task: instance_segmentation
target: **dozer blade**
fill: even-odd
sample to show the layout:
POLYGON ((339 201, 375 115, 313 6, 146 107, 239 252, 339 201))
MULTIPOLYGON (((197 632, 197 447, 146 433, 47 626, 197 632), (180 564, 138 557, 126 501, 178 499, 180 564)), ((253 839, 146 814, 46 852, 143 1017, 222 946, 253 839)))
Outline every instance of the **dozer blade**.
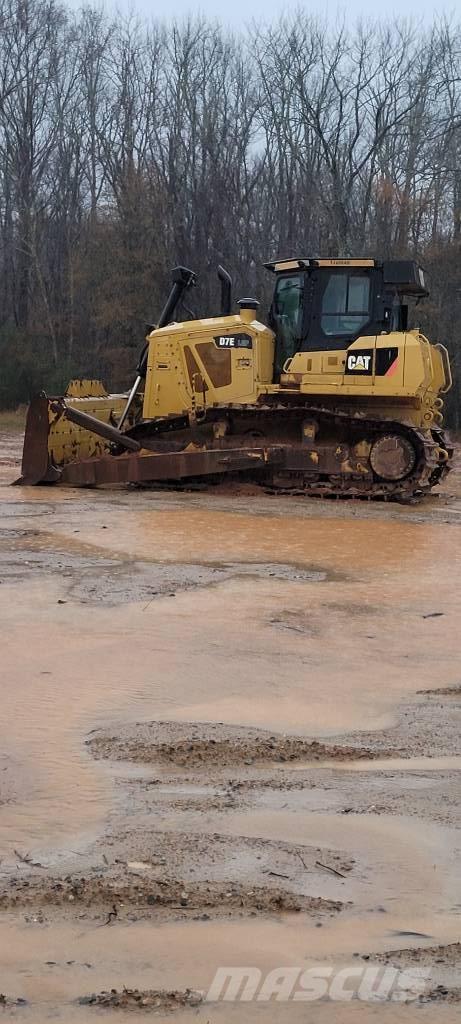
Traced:
POLYGON ((14 482, 17 484, 34 485, 40 482, 56 482, 60 475, 59 470, 51 464, 48 443, 50 429, 49 408, 49 401, 45 395, 37 395, 31 402, 28 409, 26 422, 22 456, 21 477, 14 482))
POLYGON ((103 425, 111 425, 117 422, 126 404, 126 394, 108 395, 100 381, 83 380, 71 382, 62 398, 48 398, 44 392, 32 399, 28 409, 23 448, 21 476, 15 483, 26 485, 42 483, 54 483, 60 480, 65 466, 84 460, 109 454, 112 437, 102 437, 83 425, 86 415, 98 421, 104 431, 103 425), (75 422, 70 418, 75 411, 75 422))

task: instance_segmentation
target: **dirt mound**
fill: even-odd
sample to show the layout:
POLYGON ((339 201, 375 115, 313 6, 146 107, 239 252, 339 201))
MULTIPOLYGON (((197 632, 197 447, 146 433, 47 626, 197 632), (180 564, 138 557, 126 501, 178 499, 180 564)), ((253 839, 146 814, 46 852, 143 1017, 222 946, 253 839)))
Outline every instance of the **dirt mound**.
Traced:
POLYGON ((78 1000, 80 1005, 91 1005, 104 1008, 140 1011, 148 1010, 154 1012, 173 1012, 178 1009, 199 1006, 203 1000, 201 993, 187 989, 183 992, 179 991, 153 990, 142 990, 125 988, 120 992, 115 989, 88 996, 82 997, 78 1000))
POLYGON ((439 985, 423 995, 419 997, 419 1002, 426 1004, 427 1003, 442 1002, 452 1004, 461 1003, 461 988, 448 988, 443 985, 439 985))
POLYGON ((430 689, 418 691, 417 690, 418 694, 426 696, 430 695, 439 696, 446 696, 461 697, 461 683, 457 685, 430 689))
POLYGON ((0 1008, 3 1009, 25 1006, 27 1005, 27 1000, 23 998, 11 998, 0 992, 0 1008))
POLYGON ((461 962, 461 942, 444 945, 398 949, 372 955, 371 960, 404 970, 416 970, 427 971, 427 988, 418 996, 418 1004, 425 1005, 435 1003, 457 1004, 461 1002, 461 978, 460 974, 461 962))
POLYGON ((229 767, 283 762, 370 759, 377 756, 371 748, 327 744, 297 736, 287 736, 263 731, 202 723, 150 722, 122 729, 118 735, 102 732, 86 741, 94 757, 153 764, 173 765, 183 768, 198 768, 205 766, 229 767))
POLYGON ((186 890, 190 882, 220 882, 228 891, 242 882, 242 868, 244 872, 246 891, 250 892, 263 884, 266 889, 279 885, 278 878, 285 881, 283 888, 302 893, 306 892, 306 884, 315 885, 314 876, 323 876, 323 871, 338 872, 344 877, 354 870, 355 860, 342 851, 311 845, 301 845, 284 841, 225 834, 166 831, 153 831, 143 822, 142 827, 132 828, 114 836, 116 856, 112 856, 113 846, 109 847, 104 840, 98 843, 95 853, 100 850, 107 866, 104 871, 128 876, 139 875, 146 877, 181 879, 186 890))
POLYGON ((461 943, 451 943, 451 944, 428 947, 421 947, 400 949, 379 953, 373 954, 373 960, 391 964, 405 968, 416 964, 425 963, 435 963, 443 965, 447 967, 461 967, 461 943))
POLYGON ((311 913, 334 912, 342 909, 342 902, 297 894, 276 887, 255 886, 251 888, 235 882, 194 882, 163 878, 127 878, 125 874, 82 877, 40 878, 12 879, 7 887, 0 891, 0 909, 58 907, 67 909, 86 908, 94 916, 106 916, 105 924, 110 924, 118 918, 138 919, 143 916, 169 917, 174 916, 190 916, 190 911, 196 911, 200 918, 206 911, 206 917, 239 916, 286 912, 302 912, 311 913))
POLYGON ((354 859, 335 849, 260 838, 202 832, 158 831, 144 820, 140 824, 97 840, 91 852, 89 870, 53 875, 44 865, 20 858, 25 874, 16 873, 0 887, 0 911, 20 910, 28 920, 43 922, 51 917, 76 917, 96 920, 102 925, 110 925, 116 920, 132 921, 145 920, 160 922, 173 919, 202 920, 299 912, 315 915, 336 913, 344 907, 344 890, 325 891, 325 875, 343 881, 355 867, 354 859))

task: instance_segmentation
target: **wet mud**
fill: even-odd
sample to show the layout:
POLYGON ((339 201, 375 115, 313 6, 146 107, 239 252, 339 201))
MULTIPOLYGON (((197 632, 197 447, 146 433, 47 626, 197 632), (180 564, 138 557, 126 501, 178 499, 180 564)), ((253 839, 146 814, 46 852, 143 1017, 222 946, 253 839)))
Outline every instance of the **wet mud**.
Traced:
POLYGON ((419 691, 425 695, 441 696, 456 697, 461 697, 461 683, 458 685, 447 687, 441 687, 427 690, 419 691))
POLYGON ((454 471, 441 491, 415 508, 349 501, 344 503, 269 496, 254 489, 192 493, 10 488, 18 468, 19 438, 0 436, 0 610, 2 625, 2 749, 0 753, 0 1015, 21 1022, 131 1020, 135 1014, 206 1024, 248 1022, 337 1024, 450 1024, 459 1018, 461 907, 460 899, 461 759, 460 646, 461 484, 454 471), (248 964, 266 973, 277 966, 374 966, 428 969, 426 990, 406 1004, 347 1000, 339 1005, 326 996, 314 1003, 205 1001, 217 967, 248 964))
POLYGON ((456 1005, 461 1003, 461 942, 446 945, 412 948, 396 949, 372 956, 374 961, 403 970, 414 969, 422 969, 435 976, 439 979, 436 985, 428 985, 427 989, 419 998, 418 1003, 435 1006, 441 1004, 456 1005))
POLYGON ((426 962, 434 962, 439 963, 450 969, 459 967, 461 963, 461 943, 457 942, 444 946, 438 946, 422 948, 411 948, 395 949, 382 954, 375 954, 373 960, 400 966, 408 967, 423 959, 426 962))
POLYGON ((151 1011, 155 1013, 170 1013, 181 1007, 198 1007, 203 1001, 203 996, 199 993, 188 990, 184 992, 158 990, 150 991, 140 991, 136 989, 125 988, 120 992, 113 988, 110 992, 104 992, 85 997, 81 997, 78 1001, 80 1005, 96 1006, 106 1009, 151 1011))
POLYGON ((375 756, 374 751, 370 748, 326 744, 314 740, 310 741, 296 736, 282 736, 249 729, 206 723, 151 722, 126 728, 121 735, 115 736, 101 731, 86 741, 93 756, 138 763, 175 765, 184 768, 217 766, 223 768, 257 763, 332 760, 346 760, 369 759, 375 756))
MULTIPOLYGON (((189 882, 186 891, 182 880, 144 878, 141 869, 137 871, 131 869, 101 878, 74 876, 39 880, 30 878, 10 884, 7 890, 0 893, 0 908, 10 910, 20 908, 25 911, 25 920, 31 921, 30 911, 35 910, 40 924, 60 916, 54 912, 57 908, 69 911, 69 903, 81 919, 102 920, 102 925, 109 925, 116 921, 131 922, 147 918, 150 922, 175 919, 209 920, 213 918, 289 912, 319 914, 338 911, 342 907, 341 902, 287 892, 275 886, 255 886, 251 889, 237 882, 214 883, 189 882), (136 875, 136 880, 126 880, 130 873, 136 875)), ((189 841, 190 836, 178 836, 178 841, 189 841)), ((196 844, 191 843, 191 858, 196 844)))

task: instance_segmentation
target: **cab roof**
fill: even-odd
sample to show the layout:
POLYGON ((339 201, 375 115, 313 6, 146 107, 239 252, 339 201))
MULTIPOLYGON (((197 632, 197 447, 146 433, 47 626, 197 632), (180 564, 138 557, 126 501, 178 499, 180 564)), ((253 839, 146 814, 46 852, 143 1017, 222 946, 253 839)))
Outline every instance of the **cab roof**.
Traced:
POLYGON ((402 294, 417 297, 426 297, 429 293, 426 287, 424 270, 415 260, 376 260, 372 258, 328 258, 297 257, 271 261, 264 264, 265 267, 276 274, 299 270, 304 271, 319 268, 333 269, 337 268, 368 269, 373 268, 382 269, 384 284, 393 287, 402 294))
POLYGON ((357 267, 372 267, 376 265, 375 259, 361 258, 348 259, 346 258, 331 259, 305 257, 301 258, 289 258, 265 263, 264 266, 275 273, 289 270, 314 268, 315 267, 344 267, 348 266, 357 267))

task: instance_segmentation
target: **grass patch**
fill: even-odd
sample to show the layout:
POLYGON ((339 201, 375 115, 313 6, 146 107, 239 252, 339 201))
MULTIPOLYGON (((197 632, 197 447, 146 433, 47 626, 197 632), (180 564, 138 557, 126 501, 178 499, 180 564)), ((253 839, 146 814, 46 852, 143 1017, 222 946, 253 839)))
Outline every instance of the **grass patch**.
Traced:
POLYGON ((27 410, 27 406, 24 405, 15 410, 0 410, 0 430, 22 431, 25 427, 26 416, 27 410))

